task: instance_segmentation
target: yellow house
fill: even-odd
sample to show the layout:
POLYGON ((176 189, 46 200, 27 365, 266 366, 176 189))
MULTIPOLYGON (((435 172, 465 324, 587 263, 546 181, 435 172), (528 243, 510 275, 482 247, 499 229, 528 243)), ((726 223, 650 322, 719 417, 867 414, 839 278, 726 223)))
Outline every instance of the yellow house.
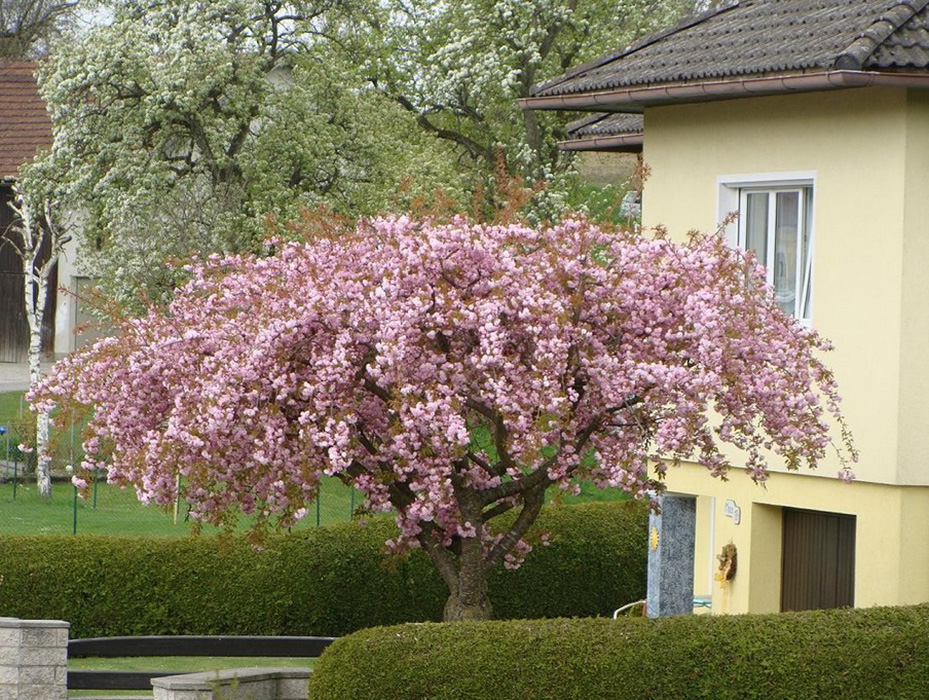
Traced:
POLYGON ((781 307, 834 342, 837 350, 825 359, 836 374, 860 457, 853 485, 837 480, 838 461, 825 463, 817 473, 795 473, 777 468, 764 489, 733 470, 728 483, 713 479, 698 465, 685 466, 668 475, 668 491, 692 502, 693 595, 710 603, 713 613, 765 612, 824 607, 890 605, 929 601, 929 2, 877 0, 741 0, 695 17, 536 87, 524 108, 600 112, 576 123, 569 149, 642 149, 650 174, 643 192, 643 225, 663 224, 677 237, 694 228, 713 231, 733 211, 739 216, 721 231, 733 245, 752 247, 764 263, 781 307), (630 114, 644 114, 644 133, 631 129, 630 114), (721 567, 730 566, 731 543, 738 557, 728 579, 721 567))

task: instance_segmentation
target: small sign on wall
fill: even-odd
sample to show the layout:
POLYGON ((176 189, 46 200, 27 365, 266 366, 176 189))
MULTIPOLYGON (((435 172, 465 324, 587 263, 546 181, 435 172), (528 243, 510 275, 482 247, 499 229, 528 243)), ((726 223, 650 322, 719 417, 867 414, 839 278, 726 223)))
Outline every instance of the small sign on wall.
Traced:
POLYGON ((732 518, 736 525, 740 524, 741 516, 741 510, 734 500, 729 499, 724 503, 724 514, 728 517, 732 518))

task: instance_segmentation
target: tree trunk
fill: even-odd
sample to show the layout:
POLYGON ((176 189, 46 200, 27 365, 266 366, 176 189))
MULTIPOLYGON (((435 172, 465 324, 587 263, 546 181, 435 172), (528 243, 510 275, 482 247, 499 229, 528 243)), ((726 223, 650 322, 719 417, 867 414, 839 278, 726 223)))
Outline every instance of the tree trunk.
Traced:
POLYGON ((492 607, 488 592, 486 572, 483 566, 478 571, 462 569, 459 573, 457 586, 452 590, 445 606, 443 618, 444 622, 469 621, 482 621, 492 619, 493 615, 492 607))
MULTIPOLYGON (((42 324, 48 296, 48 280, 51 269, 57 259, 59 247, 49 237, 49 259, 42 264, 39 259, 44 237, 52 234, 42 229, 42 223, 36 220, 32 204, 20 189, 17 193, 18 208, 14 208, 20 216, 21 222, 19 227, 22 238, 22 245, 19 250, 23 270, 24 300, 27 321, 30 333, 28 356, 31 386, 35 387, 42 378, 41 357, 42 324)), ((37 456, 36 473, 38 493, 46 498, 51 498, 50 458, 48 450, 50 420, 47 411, 37 414, 36 447, 37 456)), ((49 229, 52 222, 48 219, 49 229)))
MULTIPOLYGON (((450 594, 445 607, 443 618, 445 622, 491 620, 492 616, 492 606, 488 595, 487 574, 488 570, 483 543, 479 536, 459 538, 459 549, 452 575, 445 578, 450 594)), ((469 488, 456 485, 455 491, 462 517, 468 523, 480 523, 482 519, 482 504, 476 493, 469 488)))
MULTIPOLYGON (((47 295, 47 280, 37 275, 33 275, 33 279, 26 278, 25 283, 29 289, 27 299, 32 295, 30 291, 38 291, 31 306, 27 301, 27 314, 30 330, 29 363, 31 386, 35 387, 42 378, 41 357, 41 339, 42 323, 47 295)), ((37 488, 40 495, 46 498, 51 498, 50 458, 48 451, 50 421, 48 412, 43 411, 36 415, 36 454, 37 458, 36 469, 37 488)))

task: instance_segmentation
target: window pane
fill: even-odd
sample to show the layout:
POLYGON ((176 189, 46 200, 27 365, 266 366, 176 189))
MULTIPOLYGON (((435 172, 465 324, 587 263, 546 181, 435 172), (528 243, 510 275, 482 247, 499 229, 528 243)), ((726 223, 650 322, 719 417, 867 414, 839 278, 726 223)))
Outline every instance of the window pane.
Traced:
POLYGON ((802 302, 799 316, 805 319, 810 319, 811 315, 812 263, 812 189, 806 188, 803 192, 802 261, 801 260, 802 281, 800 287, 802 302))
POLYGON ((754 251, 759 264, 767 265, 767 238, 769 193, 747 193, 746 198, 745 225, 745 249, 754 251))
POLYGON ((797 294, 799 239, 798 235, 800 227, 800 192, 776 192, 775 217, 775 239, 773 269, 769 269, 775 291, 776 302, 784 311, 792 315, 796 313, 797 294))

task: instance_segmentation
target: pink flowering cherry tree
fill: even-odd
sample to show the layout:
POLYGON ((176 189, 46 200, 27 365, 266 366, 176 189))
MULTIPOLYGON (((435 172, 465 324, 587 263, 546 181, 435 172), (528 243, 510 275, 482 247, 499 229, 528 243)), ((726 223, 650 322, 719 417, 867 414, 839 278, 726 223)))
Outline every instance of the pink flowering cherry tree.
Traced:
POLYGON ((550 487, 572 488, 580 477, 642 497, 661 491, 665 468, 683 460, 698 461, 719 477, 731 467, 720 448, 726 442, 741 449, 740 463, 757 482, 767 479, 769 458, 793 468, 816 466, 832 443, 829 423, 838 424, 840 454, 855 456, 840 414, 834 378, 818 357, 829 344, 779 310, 752 259, 727 247, 717 235, 693 235, 687 243, 626 232, 607 232, 581 219, 536 229, 520 225, 437 224, 400 217, 361 222, 348 233, 307 233, 307 243, 279 243, 267 257, 214 257, 189 269, 191 277, 168 308, 125 322, 118 333, 62 361, 32 397, 40 409, 72 403, 95 409, 85 437, 86 457, 76 483, 83 486, 91 469, 107 467, 110 482, 133 485, 142 500, 170 506, 180 487, 195 519, 227 526, 240 514, 252 515, 257 529, 298 520, 317 494, 322 475, 334 476, 362 491, 371 510, 394 511, 401 532, 390 548, 423 547, 449 588, 446 620, 489 618, 487 572, 497 565, 515 566, 530 549, 529 533, 550 487), (492 519, 513 510, 504 527, 491 527, 492 519))

